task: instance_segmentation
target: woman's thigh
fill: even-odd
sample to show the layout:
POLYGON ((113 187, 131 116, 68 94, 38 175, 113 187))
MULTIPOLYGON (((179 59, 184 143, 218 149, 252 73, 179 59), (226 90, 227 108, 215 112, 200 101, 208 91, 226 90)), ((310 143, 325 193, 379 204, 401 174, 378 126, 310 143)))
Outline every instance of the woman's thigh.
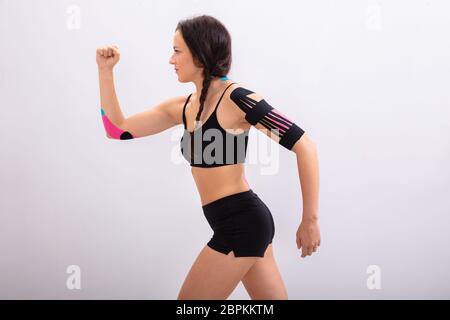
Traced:
POLYGON ((252 300, 287 300, 288 298, 287 291, 274 258, 272 244, 270 244, 265 252, 264 257, 255 262, 243 278, 242 282, 252 300))
POLYGON ((205 246, 201 251, 192 266, 182 286, 177 299, 182 300, 197 299, 201 299, 205 300, 210 299, 225 300, 233 291, 250 268, 257 262, 260 257, 235 257, 233 250, 227 254, 221 253, 207 246, 205 246))

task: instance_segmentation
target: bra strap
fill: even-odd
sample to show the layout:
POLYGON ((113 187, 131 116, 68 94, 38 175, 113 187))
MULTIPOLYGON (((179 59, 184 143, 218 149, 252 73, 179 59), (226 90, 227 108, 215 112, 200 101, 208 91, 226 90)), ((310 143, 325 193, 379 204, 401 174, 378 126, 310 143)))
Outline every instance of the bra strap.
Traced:
POLYGON ((216 111, 224 95, 227 90, 231 85, 235 84, 234 82, 229 85, 227 87, 223 92, 215 108, 214 112, 216 111))
POLYGON ((186 119, 185 112, 186 106, 188 102, 189 101, 192 94, 192 92, 188 97, 184 105, 183 110, 182 117, 183 115, 183 120, 184 128, 187 129, 186 123, 186 119))

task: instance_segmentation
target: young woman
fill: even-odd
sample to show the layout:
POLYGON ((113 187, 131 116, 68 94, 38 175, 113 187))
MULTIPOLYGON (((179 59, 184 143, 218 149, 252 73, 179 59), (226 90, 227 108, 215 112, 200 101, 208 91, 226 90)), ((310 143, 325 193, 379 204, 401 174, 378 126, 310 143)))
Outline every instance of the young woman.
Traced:
POLYGON ((213 236, 201 251, 192 266, 179 292, 178 299, 226 299, 241 280, 252 299, 288 299, 287 292, 273 255, 272 239, 276 230, 270 210, 250 187, 245 178, 244 167, 249 129, 253 126, 284 147, 296 153, 303 200, 303 213, 301 222, 296 234, 297 247, 302 250, 302 257, 310 256, 320 244, 318 217, 319 171, 315 144, 306 133, 291 120, 267 103, 260 95, 233 82, 226 77, 230 70, 232 60, 230 35, 222 23, 213 17, 204 15, 180 21, 177 25, 173 39, 174 52, 169 61, 174 67, 180 83, 194 82, 197 91, 189 95, 173 97, 143 112, 124 118, 115 92, 112 69, 121 57, 118 48, 113 45, 98 48, 96 54, 100 83, 101 111, 104 127, 109 138, 125 140, 153 135, 177 125, 184 125, 184 134, 180 142, 182 154, 190 164, 193 177, 199 193, 204 214, 214 232, 213 236))

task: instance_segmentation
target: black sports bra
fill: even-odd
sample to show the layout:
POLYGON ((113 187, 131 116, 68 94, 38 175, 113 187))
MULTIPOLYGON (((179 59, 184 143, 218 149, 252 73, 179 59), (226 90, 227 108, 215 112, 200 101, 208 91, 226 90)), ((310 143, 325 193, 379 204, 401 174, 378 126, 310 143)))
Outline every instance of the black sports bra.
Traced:
POLYGON ((221 127, 217 119, 217 109, 226 91, 233 83, 231 83, 223 92, 213 112, 203 124, 192 132, 187 131, 185 108, 192 94, 190 94, 185 103, 183 109, 183 114, 184 134, 180 141, 181 151, 185 159, 194 167, 201 167, 208 168, 241 163, 245 163, 249 129, 239 134, 231 134, 221 127))

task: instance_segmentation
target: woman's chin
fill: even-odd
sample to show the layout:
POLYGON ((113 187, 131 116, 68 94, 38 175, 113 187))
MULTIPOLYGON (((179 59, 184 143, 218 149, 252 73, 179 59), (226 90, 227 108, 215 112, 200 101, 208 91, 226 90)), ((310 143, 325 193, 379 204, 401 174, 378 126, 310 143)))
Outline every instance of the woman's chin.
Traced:
POLYGON ((178 75, 178 81, 181 83, 185 83, 189 81, 187 81, 178 75))

